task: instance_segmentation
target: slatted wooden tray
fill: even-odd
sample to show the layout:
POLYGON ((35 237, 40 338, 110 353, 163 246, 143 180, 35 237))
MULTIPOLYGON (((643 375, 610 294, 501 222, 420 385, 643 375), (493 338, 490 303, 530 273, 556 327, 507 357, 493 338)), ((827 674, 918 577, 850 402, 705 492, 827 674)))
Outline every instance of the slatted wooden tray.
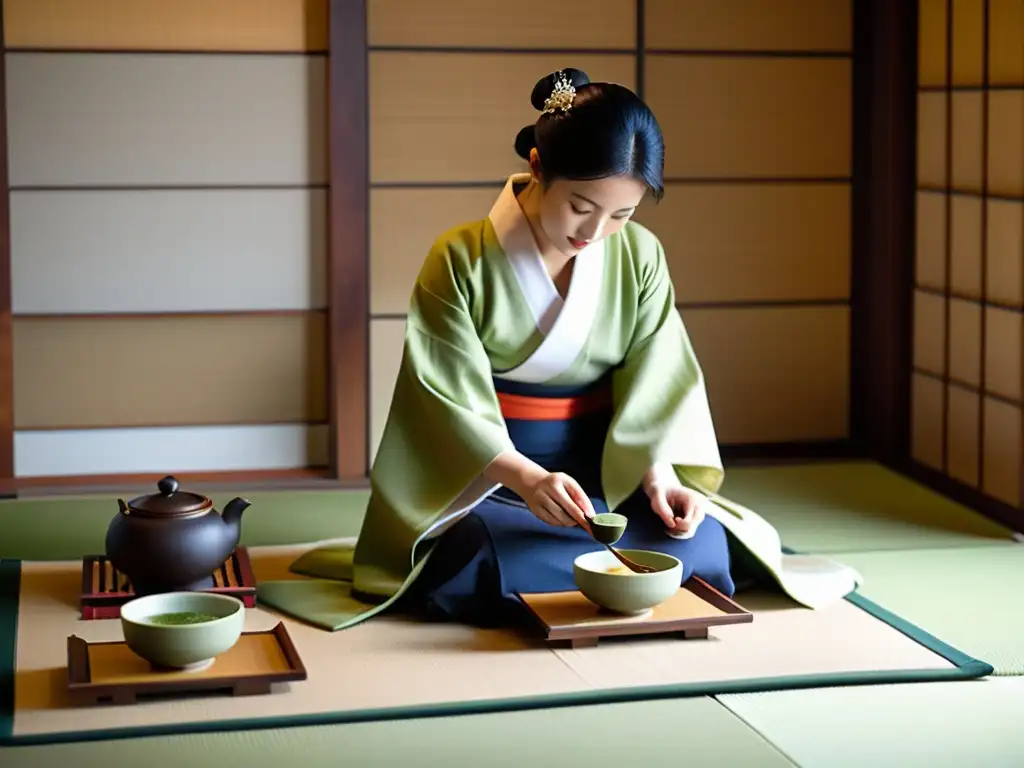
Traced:
POLYGON ((577 591, 518 595, 540 627, 547 641, 552 644, 567 644, 574 648, 596 646, 601 638, 634 635, 672 634, 685 639, 708 638, 710 627, 753 622, 753 614, 699 578, 692 577, 668 600, 639 616, 625 616, 600 608, 577 591))
POLYGON ((132 652, 124 641, 90 643, 72 634, 67 640, 67 692, 74 705, 135 704, 141 699, 174 695, 190 695, 224 692, 235 696, 269 694, 274 683, 306 680, 307 672, 283 623, 279 623, 270 631, 244 632, 233 647, 216 658, 210 666, 196 671, 158 670, 132 652))
MULTIPOLYGON (((128 578, 116 570, 104 555, 90 555, 83 558, 82 581, 80 600, 81 617, 85 620, 119 618, 121 606, 136 597, 128 578)), ((256 606, 256 581, 246 547, 238 547, 219 569, 212 574, 215 586, 205 591, 239 598, 248 609, 256 606)))

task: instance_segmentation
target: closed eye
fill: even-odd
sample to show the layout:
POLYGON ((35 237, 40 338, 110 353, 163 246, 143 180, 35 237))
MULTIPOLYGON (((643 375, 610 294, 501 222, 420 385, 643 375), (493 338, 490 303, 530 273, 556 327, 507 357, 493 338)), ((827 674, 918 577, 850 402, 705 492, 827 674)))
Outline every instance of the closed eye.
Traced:
POLYGON ((589 211, 582 210, 577 207, 575 203, 570 202, 571 207, 574 212, 581 215, 589 213, 589 211))

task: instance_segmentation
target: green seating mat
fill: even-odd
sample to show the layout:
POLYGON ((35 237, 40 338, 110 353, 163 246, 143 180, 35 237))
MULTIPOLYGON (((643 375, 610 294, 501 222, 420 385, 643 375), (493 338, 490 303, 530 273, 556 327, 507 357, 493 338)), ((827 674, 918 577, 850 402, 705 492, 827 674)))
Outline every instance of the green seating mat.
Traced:
MULTIPOLYGON (((772 743, 796 765, 806 768, 965 768, 1006 768, 1024 765, 1024 731, 1019 724, 1024 705, 1024 678, 1001 677, 958 683, 930 683, 889 686, 873 686, 730 695, 718 697, 723 704, 772 743)), ((723 766, 758 765, 724 761, 723 766)))
POLYGON ((721 766, 756 766, 760 768, 784 768, 792 764, 760 736, 713 699, 697 698, 570 708, 339 725, 200 734, 0 749, 0 762, 7 768, 34 768, 58 765, 104 768, 119 766, 267 766, 282 765, 369 768, 380 766, 467 766, 522 768, 526 766, 586 766, 590 768, 621 768, 637 760, 653 766, 676 754, 691 768, 717 768, 721 766))

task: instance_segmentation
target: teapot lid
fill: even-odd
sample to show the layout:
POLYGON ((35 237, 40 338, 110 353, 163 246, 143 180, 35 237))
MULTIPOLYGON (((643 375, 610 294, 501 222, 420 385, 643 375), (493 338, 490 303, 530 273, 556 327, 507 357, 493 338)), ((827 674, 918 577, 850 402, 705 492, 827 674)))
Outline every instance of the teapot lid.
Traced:
POLYGON ((158 482, 158 493, 137 497, 129 502, 129 506, 132 510, 140 513, 144 516, 163 517, 169 517, 191 514, 213 505, 208 497, 199 494, 180 491, 177 479, 172 476, 166 476, 158 482))

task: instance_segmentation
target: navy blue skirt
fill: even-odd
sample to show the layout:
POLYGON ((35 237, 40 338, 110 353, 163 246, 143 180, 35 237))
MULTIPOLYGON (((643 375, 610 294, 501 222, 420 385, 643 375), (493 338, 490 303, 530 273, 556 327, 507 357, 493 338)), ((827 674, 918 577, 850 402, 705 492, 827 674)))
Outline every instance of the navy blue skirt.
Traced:
MULTIPOLYGON (((499 624, 519 612, 522 604, 515 593, 575 590, 572 561, 581 554, 603 548, 578 526, 569 528, 550 525, 534 517, 523 500, 506 488, 500 488, 436 540, 425 569, 401 602, 402 609, 427 616, 483 625, 499 624)), ((579 483, 590 498, 597 513, 607 510, 600 484, 601 457, 610 420, 608 410, 567 419, 555 420, 505 418, 509 434, 516 449, 549 471, 567 473, 579 483)), ((730 597, 737 591, 731 568, 730 538, 719 522, 707 516, 691 539, 679 540, 669 537, 641 487, 617 511, 629 518, 628 528, 616 547, 654 550, 673 555, 683 562, 682 582, 696 575, 730 597)), ((549 389, 528 388, 495 380, 497 391, 562 398, 574 393, 549 389)))

